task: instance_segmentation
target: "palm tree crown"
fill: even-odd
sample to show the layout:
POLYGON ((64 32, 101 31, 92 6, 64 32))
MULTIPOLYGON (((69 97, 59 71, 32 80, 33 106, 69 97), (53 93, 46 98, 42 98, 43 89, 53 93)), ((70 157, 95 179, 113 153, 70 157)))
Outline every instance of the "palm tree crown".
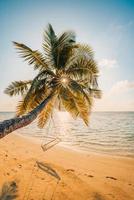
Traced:
POLYGON ((37 76, 33 80, 23 81, 17 81, 13 82, 6 88, 5 93, 11 96, 21 94, 22 96, 22 101, 20 101, 17 107, 17 116, 23 115, 29 112, 35 108, 46 98, 53 92, 51 99, 41 112, 38 117, 38 125, 41 129, 43 127, 51 115, 55 106, 58 110, 64 109, 68 111, 74 118, 81 117, 87 125, 88 123, 89 114, 91 110, 94 98, 98 98, 101 96, 101 92, 98 88, 97 80, 98 74, 98 69, 97 64, 94 59, 94 55, 92 50, 90 46, 76 43, 76 37, 74 32, 70 31, 65 32, 59 36, 56 35, 51 25, 49 24, 44 34, 43 48, 44 52, 43 54, 37 50, 33 50, 25 45, 15 42, 13 42, 16 47, 23 58, 31 65, 31 64, 39 71, 37 76))

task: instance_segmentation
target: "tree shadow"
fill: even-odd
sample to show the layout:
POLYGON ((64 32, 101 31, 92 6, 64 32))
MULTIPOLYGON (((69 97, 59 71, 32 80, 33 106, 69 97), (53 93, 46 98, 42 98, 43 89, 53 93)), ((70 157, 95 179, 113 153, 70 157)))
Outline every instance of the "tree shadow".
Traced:
POLYGON ((18 191, 18 187, 15 181, 11 181, 13 182, 5 183, 4 183, 0 192, 0 200, 12 200, 17 198, 18 197, 17 193, 18 191))
POLYGON ((94 200, 105 200, 102 196, 101 194, 100 196, 100 194, 96 192, 95 194, 94 192, 94 200))

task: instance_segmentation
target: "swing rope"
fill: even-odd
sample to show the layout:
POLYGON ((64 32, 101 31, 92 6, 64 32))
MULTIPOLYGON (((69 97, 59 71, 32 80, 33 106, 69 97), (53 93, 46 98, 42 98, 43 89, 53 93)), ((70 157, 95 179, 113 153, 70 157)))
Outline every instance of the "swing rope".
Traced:
POLYGON ((34 172, 38 171, 38 168, 36 168, 37 164, 36 162, 35 162, 32 168, 29 180, 24 194, 23 200, 26 200, 24 199, 29 200, 31 189, 32 188, 34 183, 34 179, 32 179, 34 173, 34 172), (32 180, 32 183, 31 181, 32 180), (30 183, 29 184, 29 182, 30 182, 30 183))
MULTIPOLYGON (((53 121, 54 127, 55 129, 55 125, 54 120, 52 117, 53 116, 51 116, 48 126, 47 137, 45 134, 43 137, 42 144, 41 142, 41 147, 44 152, 48 150, 57 144, 61 141, 61 139, 57 137, 54 137, 48 136, 50 132, 51 118, 53 121), (52 139, 52 140, 46 143, 43 142, 45 142, 45 138, 47 138, 52 139)), ((33 173, 36 171, 34 170, 38 171, 39 167, 38 165, 38 161, 35 161, 34 165, 33 165, 30 177, 30 180, 31 180, 32 180, 32 182, 33 183, 27 185, 23 199, 24 200, 25 200, 26 197, 26 200, 28 200, 30 196, 31 189, 34 183, 34 180, 33 180, 32 179, 33 173)), ((58 186, 58 184, 60 180, 58 180, 57 184, 58 186)), ((45 196, 45 191, 44 194, 45 196)), ((31 181, 29 181, 30 183, 31 181)), ((41 154, 42 156, 42 153, 41 154)))
POLYGON ((57 137, 54 137, 48 136, 50 132, 51 118, 53 121, 54 127, 55 129, 55 125, 53 117, 51 116, 48 126, 47 136, 44 135, 42 142, 41 147, 44 152, 48 150, 60 142, 61 142, 61 139, 57 137), (45 138, 52 139, 52 140, 46 143, 44 142, 45 140, 45 138))

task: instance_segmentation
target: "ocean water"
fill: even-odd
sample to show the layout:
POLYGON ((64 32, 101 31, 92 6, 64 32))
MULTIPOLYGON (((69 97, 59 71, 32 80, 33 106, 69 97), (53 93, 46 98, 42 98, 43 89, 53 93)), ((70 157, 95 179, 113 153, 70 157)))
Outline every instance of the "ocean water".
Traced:
MULTIPOLYGON (((79 150, 90 152, 109 154, 119 156, 127 156, 134 157, 134 112, 96 112, 92 113, 90 119, 90 123, 88 127, 80 119, 76 120, 72 119, 68 113, 63 112, 59 112, 53 115, 53 119, 50 120, 42 130, 37 127, 37 120, 28 126, 20 129, 16 131, 17 133, 25 136, 37 138, 45 144, 51 140, 51 139, 47 137, 59 137, 61 140, 60 144, 74 149, 79 150)), ((0 112, 0 121, 5 120, 3 119, 8 119, 14 116, 14 113, 0 112)))

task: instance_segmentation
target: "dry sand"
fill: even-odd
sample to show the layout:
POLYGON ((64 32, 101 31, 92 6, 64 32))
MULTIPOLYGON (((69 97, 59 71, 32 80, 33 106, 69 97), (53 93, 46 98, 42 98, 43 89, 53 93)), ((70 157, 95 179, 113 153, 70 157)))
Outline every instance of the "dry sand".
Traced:
POLYGON ((14 134, 12 134, 0 140, 0 189, 4 183, 10 181, 15 181, 18 186, 18 200, 80 200, 134 200, 134 159, 132 158, 115 157, 103 155, 98 155, 91 153, 82 153, 71 150, 58 146, 54 147, 46 152, 43 152, 39 144, 33 141, 14 134))

